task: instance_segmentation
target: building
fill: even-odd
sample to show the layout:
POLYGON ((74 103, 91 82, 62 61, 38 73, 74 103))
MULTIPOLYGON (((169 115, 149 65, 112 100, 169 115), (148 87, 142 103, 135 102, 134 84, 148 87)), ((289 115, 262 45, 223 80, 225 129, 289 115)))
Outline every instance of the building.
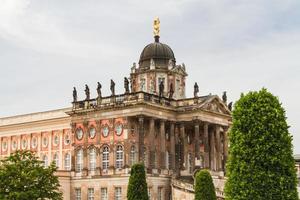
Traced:
POLYGON ((297 179, 298 181, 297 185, 298 195, 300 195, 300 154, 295 154, 297 155, 294 155, 295 164, 296 168, 297 179))
POLYGON ((18 149, 34 150, 47 167, 53 160, 59 169, 57 175, 60 179, 65 200, 74 199, 126 199, 127 186, 131 165, 137 162, 143 162, 146 167, 149 196, 153 199, 193 199, 192 191, 193 175, 195 171, 204 168, 210 169, 216 185, 219 197, 222 197, 224 182, 224 167, 228 152, 228 146, 227 131, 231 123, 231 114, 226 102, 226 93, 221 100, 217 95, 198 96, 198 85, 194 85, 194 97, 186 98, 186 87, 185 82, 187 74, 184 64, 177 65, 173 50, 167 45, 160 42, 159 31, 159 22, 157 18, 154 23, 154 42, 146 45, 140 56, 138 65, 133 64, 129 79, 124 78, 124 94, 115 94, 115 83, 111 79, 111 96, 101 96, 101 83, 98 83, 97 97, 91 99, 88 85, 85 89, 86 96, 85 100, 78 100, 76 88, 74 88, 73 95, 74 100, 70 108, 10 117, 0 119, 0 147, 1 157, 7 156, 18 149))

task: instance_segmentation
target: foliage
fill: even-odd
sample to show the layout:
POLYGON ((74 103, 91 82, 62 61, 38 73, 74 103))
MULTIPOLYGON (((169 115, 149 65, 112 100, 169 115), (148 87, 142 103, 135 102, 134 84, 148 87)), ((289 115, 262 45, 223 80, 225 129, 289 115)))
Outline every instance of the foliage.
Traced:
POLYGON ((210 174, 207 170, 202 170, 198 172, 197 172, 196 176, 195 191, 195 200, 214 200, 218 199, 216 197, 215 189, 212 178, 210 174))
POLYGON ((17 151, 8 157, 1 161, 0 168, 0 199, 13 200, 29 200, 43 199, 62 200, 62 194, 58 191, 59 183, 58 178, 54 174, 56 168, 53 163, 48 167, 43 167, 42 162, 35 157, 33 153, 29 151, 17 151))
POLYGON ((145 165, 137 163, 139 164, 134 164, 131 168, 131 174, 129 180, 128 188, 127 193, 127 199, 130 200, 147 200, 149 199, 147 189, 146 175, 145 172, 144 166, 145 165))
POLYGON ((240 99, 236 102, 233 112, 233 124, 229 133, 230 148, 229 149, 229 159, 227 163, 228 181, 226 182, 225 191, 226 200, 247 200, 251 199, 260 200, 294 200, 298 199, 296 187, 296 175, 292 149, 292 137, 288 131, 288 126, 286 121, 285 112, 278 99, 265 89, 263 89, 258 92, 250 92, 245 95, 242 94, 240 99))

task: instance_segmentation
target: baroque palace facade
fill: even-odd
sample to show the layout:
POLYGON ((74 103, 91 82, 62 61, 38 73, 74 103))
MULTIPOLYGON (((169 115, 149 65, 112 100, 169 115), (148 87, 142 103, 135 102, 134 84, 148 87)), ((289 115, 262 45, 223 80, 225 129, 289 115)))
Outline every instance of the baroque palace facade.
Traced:
POLYGON ((76 88, 74 88, 72 107, 63 109, 2 118, 0 120, 0 154, 2 158, 19 149, 35 151, 46 167, 51 162, 55 162, 58 168, 57 173, 65 199, 87 200, 98 199, 126 199, 127 187, 131 165, 138 162, 143 162, 146 168, 148 188, 148 193, 151 200, 186 199, 193 199, 193 175, 198 169, 206 168, 210 170, 214 180, 218 196, 223 198, 224 174, 225 164, 228 153, 228 146, 227 131, 231 123, 230 106, 226 102, 226 94, 221 100, 217 95, 198 96, 198 84, 194 85, 194 96, 186 99, 185 88, 185 81, 187 74, 184 64, 177 65, 173 51, 169 46, 159 41, 159 22, 157 18, 154 23, 154 42, 146 46, 141 53, 138 65, 133 64, 129 79, 124 78, 124 94, 115 94, 115 83, 111 79, 111 96, 102 96, 100 82, 98 85, 96 98, 90 98, 90 92, 87 84, 85 90, 86 98, 78 101, 76 88))

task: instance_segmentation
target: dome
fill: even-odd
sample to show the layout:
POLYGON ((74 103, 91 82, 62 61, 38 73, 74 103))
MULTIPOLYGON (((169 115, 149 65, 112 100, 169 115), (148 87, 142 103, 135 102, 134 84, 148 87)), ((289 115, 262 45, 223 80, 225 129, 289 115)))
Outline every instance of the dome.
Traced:
POLYGON ((155 42, 148 44, 143 50, 140 56, 139 63, 140 67, 145 69, 150 67, 150 62, 152 58, 157 66, 163 68, 168 66, 169 60, 171 60, 175 63, 176 60, 172 49, 167 45, 159 42, 158 38, 154 40, 156 41, 155 42))

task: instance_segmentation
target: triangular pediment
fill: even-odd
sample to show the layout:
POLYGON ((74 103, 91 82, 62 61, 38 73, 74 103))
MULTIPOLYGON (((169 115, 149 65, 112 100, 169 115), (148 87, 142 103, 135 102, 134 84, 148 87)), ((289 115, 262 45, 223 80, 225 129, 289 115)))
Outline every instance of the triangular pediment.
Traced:
POLYGON ((205 101, 204 101, 200 107, 201 109, 212 112, 224 114, 229 115, 231 115, 231 111, 230 111, 225 103, 217 96, 211 96, 213 97, 209 98, 205 101))
POLYGON ((178 74, 182 75, 187 76, 187 72, 186 74, 185 70, 182 70, 184 69, 180 66, 176 66, 172 68, 171 71, 178 74))

